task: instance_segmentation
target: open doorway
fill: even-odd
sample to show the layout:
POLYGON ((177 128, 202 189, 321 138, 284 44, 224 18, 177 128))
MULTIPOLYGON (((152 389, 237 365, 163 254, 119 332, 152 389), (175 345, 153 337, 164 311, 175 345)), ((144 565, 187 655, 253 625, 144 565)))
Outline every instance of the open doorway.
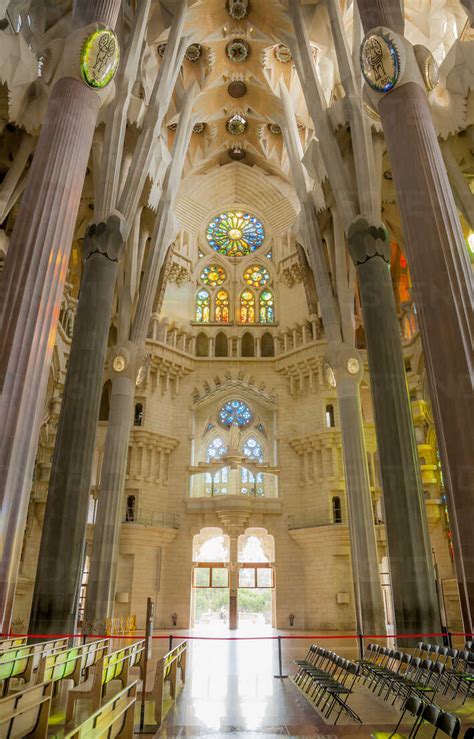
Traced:
POLYGON ((239 627, 245 628, 272 626, 274 622, 274 539, 264 528, 250 528, 238 539, 238 556, 239 568, 238 595, 237 602, 239 627))
POLYGON ((219 627, 228 628, 229 615, 229 537, 223 533, 221 529, 216 527, 207 527, 194 537, 193 544, 193 569, 192 592, 192 625, 215 631, 219 627))

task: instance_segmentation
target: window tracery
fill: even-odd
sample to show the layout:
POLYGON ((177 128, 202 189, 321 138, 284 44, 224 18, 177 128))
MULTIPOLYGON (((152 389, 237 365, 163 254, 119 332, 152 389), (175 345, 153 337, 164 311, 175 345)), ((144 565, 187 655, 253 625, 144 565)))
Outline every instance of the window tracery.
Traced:
POLYGON ((196 321, 202 323, 206 323, 210 321, 210 293, 206 290, 202 289, 197 293, 196 304, 196 309, 195 313, 196 321))
POLYGON ((220 266, 216 264, 212 264, 206 266, 202 271, 200 276, 200 280, 205 284, 212 288, 221 286, 225 282, 227 275, 224 269, 220 266))
POLYGON ((218 322, 228 323, 230 318, 229 309, 230 301, 228 292, 225 290, 219 290, 216 296, 215 305, 215 321, 218 322))
POLYGON ((206 452, 205 458, 207 463, 214 461, 217 461, 226 454, 227 450, 227 446, 224 440, 221 436, 217 436, 210 441, 207 447, 206 452))
POLYGON ((274 323, 274 300, 272 292, 268 290, 264 290, 260 295, 259 300, 259 323, 274 323))
POLYGON ((241 295, 240 300, 240 319, 241 323, 255 323, 255 298, 253 294, 250 290, 244 290, 241 295))
POLYGON ((218 416, 219 422, 225 427, 230 428, 235 420, 241 429, 242 428, 248 425, 253 419, 253 414, 249 406, 245 402, 234 399, 226 402, 219 411, 218 416))
POLYGON ((228 211, 217 216, 209 223, 206 234, 208 242, 212 249, 228 257, 243 257, 253 252, 261 246, 265 238, 265 233, 263 225, 254 215, 240 211, 228 211))
POLYGON ((262 288, 266 286, 270 281, 270 275, 267 269, 263 266, 259 264, 255 264, 245 270, 243 276, 244 280, 249 287, 262 288))

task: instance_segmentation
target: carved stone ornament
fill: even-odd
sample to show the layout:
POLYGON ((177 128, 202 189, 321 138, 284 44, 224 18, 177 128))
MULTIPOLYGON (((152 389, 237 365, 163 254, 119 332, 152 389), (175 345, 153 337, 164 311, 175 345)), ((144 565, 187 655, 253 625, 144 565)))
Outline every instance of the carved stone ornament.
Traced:
POLYGON ((203 122, 199 122, 193 125, 193 132, 194 134, 198 134, 202 133, 205 129, 205 123, 203 122))
POLYGON ((336 387, 336 379, 334 371, 331 366, 328 362, 325 362, 324 367, 324 376, 327 383, 329 387, 334 388, 336 387))
POLYGON ((348 373, 352 375, 356 375, 359 371, 360 368, 360 364, 359 360, 355 357, 350 357, 347 361, 346 366, 348 373))
POLYGON ((104 28, 96 30, 87 36, 83 44, 80 55, 80 64, 82 77, 85 83, 90 87, 98 89, 102 89, 108 85, 115 75, 119 65, 120 53, 118 38, 112 30, 104 28))
POLYGON ((282 130, 280 126, 275 123, 271 123, 267 125, 271 133, 275 135, 280 135, 282 134, 282 130))
POLYGON ((247 127, 247 121, 241 114, 236 114, 229 118, 226 125, 228 132, 234 135, 238 135, 242 134, 246 131, 247 127))
POLYGON ((377 226, 371 226, 365 219, 360 218, 350 226, 348 236, 350 254, 353 261, 356 266, 364 263, 370 259, 377 256, 381 257, 388 265, 390 262, 390 256, 391 250, 387 232, 381 225, 377 226))
POLYGON ((432 53, 424 45, 415 45, 413 48, 416 59, 423 79, 427 89, 430 92, 439 84, 439 67, 432 53))
POLYGON ((248 0, 227 0, 227 10, 229 14, 233 19, 237 20, 241 20, 245 18, 248 14, 249 10, 248 5, 248 0))
POLYGON ((388 33, 384 33, 384 29, 374 29, 365 36, 362 42, 360 52, 360 59, 361 69, 365 80, 372 89, 380 93, 385 93, 393 89, 399 80, 401 72, 400 53, 394 41, 388 33))
POLYGON ((124 370, 126 365, 126 361, 124 357, 120 354, 118 354, 114 357, 113 362, 113 368, 115 372, 120 373, 124 370))
POLYGON ((280 62, 285 64, 291 62, 293 58, 290 50, 287 45, 282 44, 278 44, 274 49, 274 54, 276 59, 280 62))
POLYGON ((248 58, 250 51, 250 47, 247 41, 243 39, 237 38, 232 40, 227 44, 226 49, 226 53, 229 59, 234 62, 239 63, 244 62, 248 58))
POLYGON ((111 215, 106 222, 101 222, 97 224, 91 224, 86 232, 82 248, 84 261, 95 254, 100 254, 112 261, 118 261, 121 257, 124 249, 125 237, 124 239, 125 228, 124 221, 116 215, 111 215))

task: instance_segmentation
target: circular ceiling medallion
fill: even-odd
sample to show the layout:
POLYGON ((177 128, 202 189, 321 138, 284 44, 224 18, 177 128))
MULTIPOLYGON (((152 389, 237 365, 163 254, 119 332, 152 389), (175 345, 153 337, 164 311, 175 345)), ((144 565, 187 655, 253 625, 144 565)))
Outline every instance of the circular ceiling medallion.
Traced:
POLYGON ((271 123, 267 125, 271 133, 275 135, 280 135, 282 134, 282 130, 280 126, 275 123, 271 123))
POLYGON ((238 20, 242 20, 247 16, 249 11, 248 6, 248 0, 228 0, 226 6, 227 4, 227 10, 229 14, 233 19, 238 20))
POLYGON ((246 84, 242 81, 232 81, 228 86, 228 92, 231 97, 236 98, 240 98, 244 96, 247 92, 247 88, 246 84))
POLYGON ((239 147, 232 147, 229 151, 229 155, 231 159, 238 161, 239 161, 245 158, 246 154, 245 150, 243 148, 239 147))
POLYGON ((205 123, 203 122, 199 122, 193 125, 193 133, 198 134, 202 133, 204 131, 205 127, 205 123))
POLYGON ((357 374, 360 368, 360 364, 359 360, 355 357, 350 357, 347 361, 347 370, 349 374, 353 375, 357 374))
POLYGON ((186 50, 185 55, 186 60, 192 63, 197 62, 200 58, 202 54, 202 46, 197 43, 189 45, 186 50))
POLYGON ((122 372, 125 368, 126 364, 126 360, 125 359, 122 355, 118 354, 114 357, 113 362, 113 369, 118 373, 122 372))
POLYGON ((234 62, 239 63, 244 62, 249 55, 250 51, 250 47, 247 41, 243 39, 236 38, 232 40, 227 44, 226 49, 226 53, 229 59, 234 62))
POLYGON ((418 65, 427 89, 430 93, 439 84, 439 67, 433 55, 429 49, 422 45, 414 45, 414 50, 418 65))
POLYGON ((248 123, 245 117, 239 114, 236 114, 229 118, 226 124, 227 130, 233 135, 238 135, 242 134, 246 131, 248 123))
POLYGON ((290 50, 287 46, 283 44, 278 44, 274 49, 274 53, 275 57, 279 62, 283 63, 287 63, 291 62, 293 58, 290 50))
POLYGON ((209 246, 216 251, 228 257, 243 257, 253 252, 261 246, 265 238, 265 232, 262 223, 254 216, 246 212, 238 211, 228 211, 217 216, 209 223, 206 235, 209 246))
POLYGON ((80 63, 82 76, 85 83, 91 88, 101 89, 107 86, 113 78, 118 68, 120 57, 120 52, 118 40, 114 32, 109 29, 98 29, 89 35, 85 40, 82 47, 80 55, 80 63))
POLYGON ((360 52, 360 61, 362 72, 367 83, 373 90, 382 93, 387 92, 394 88, 399 79, 400 73, 400 62, 398 52, 395 45, 389 37, 381 33, 373 32, 369 32, 362 41, 360 52))

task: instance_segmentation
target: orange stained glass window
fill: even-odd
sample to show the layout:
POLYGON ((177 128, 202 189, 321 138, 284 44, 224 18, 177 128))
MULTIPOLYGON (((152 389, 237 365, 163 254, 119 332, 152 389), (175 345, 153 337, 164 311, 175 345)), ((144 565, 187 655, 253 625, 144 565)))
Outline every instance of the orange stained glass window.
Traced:
POLYGON ((227 290, 219 290, 216 296, 215 309, 215 322, 229 322, 229 296, 227 290))
POLYGON ((252 292, 248 290, 242 292, 240 300, 240 321, 243 323, 255 323, 255 298, 252 292))

